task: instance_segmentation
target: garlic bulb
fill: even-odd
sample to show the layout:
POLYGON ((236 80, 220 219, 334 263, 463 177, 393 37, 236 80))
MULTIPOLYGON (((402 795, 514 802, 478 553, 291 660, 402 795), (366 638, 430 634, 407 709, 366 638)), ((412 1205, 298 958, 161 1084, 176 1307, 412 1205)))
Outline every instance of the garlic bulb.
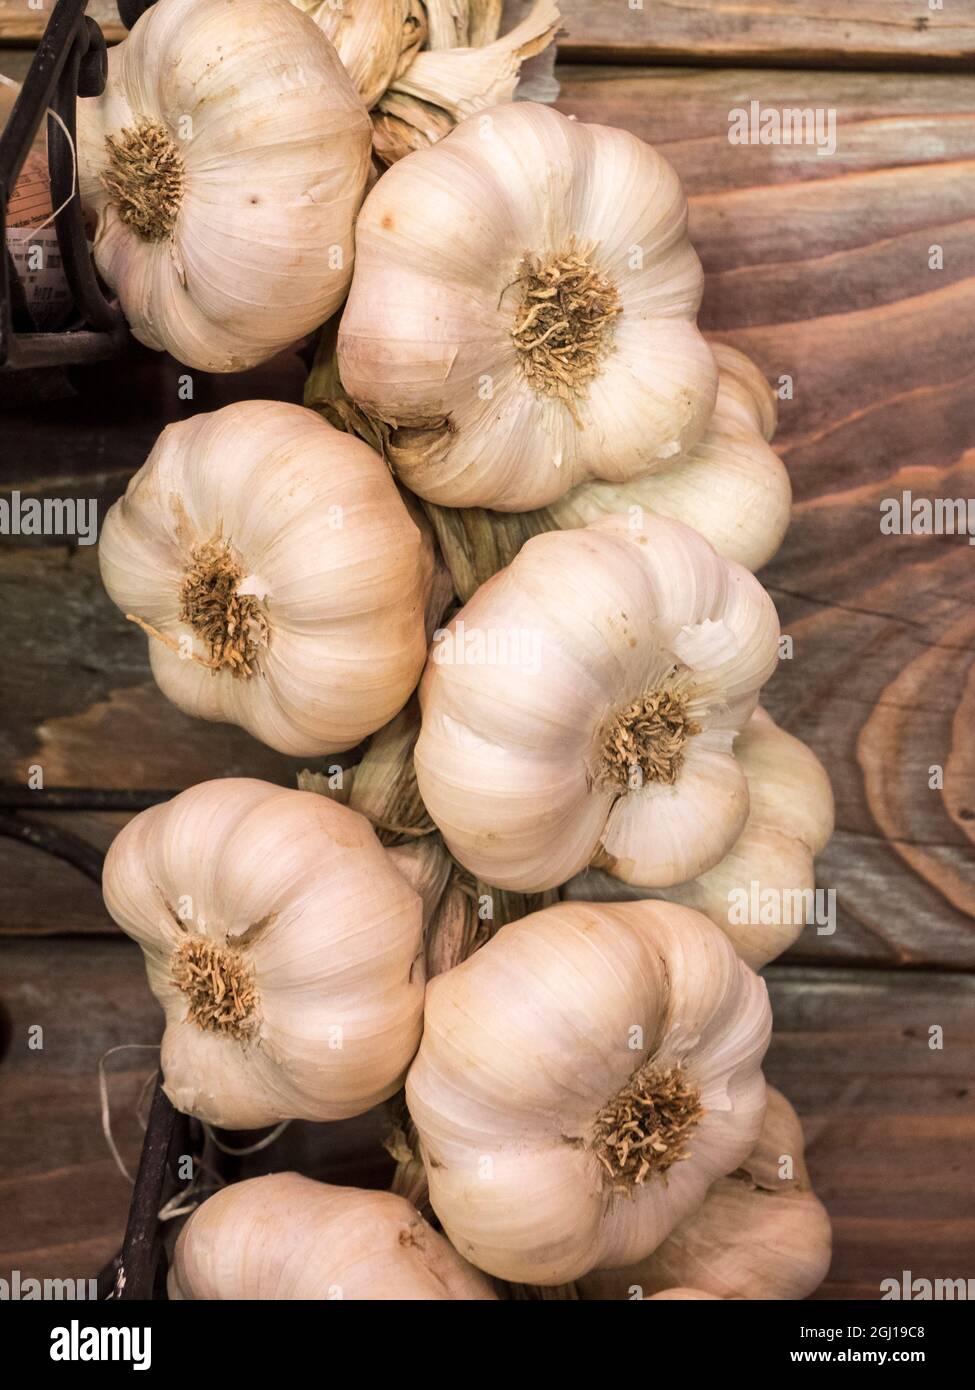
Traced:
POLYGON ((347 749, 392 718, 413 691, 425 658, 424 605, 432 563, 429 545, 408 512, 379 455, 302 407, 274 402, 242 402, 168 426, 103 523, 99 554, 103 583, 114 602, 149 632, 152 671, 163 693, 189 715, 241 725, 264 743, 289 755, 312 755, 347 749))
POLYGON ((748 815, 748 785, 732 748, 777 660, 778 624, 772 602, 751 573, 718 557, 708 543, 682 523, 645 513, 634 528, 627 517, 609 517, 584 529, 543 534, 527 542, 511 565, 487 582, 436 639, 420 691, 423 721, 414 759, 422 798, 456 858, 480 879, 503 888, 535 891, 559 885, 590 863, 629 883, 661 887, 683 882, 716 864, 739 838, 748 815))
POLYGON ((714 408, 717 374, 713 356, 694 323, 703 285, 701 266, 686 236, 686 200, 673 168, 650 147, 625 131, 573 122, 545 106, 518 101, 467 119, 434 148, 411 155, 391 168, 367 197, 356 226, 356 272, 339 330, 338 357, 342 383, 353 399, 386 428, 388 457, 400 478, 419 496, 449 507, 483 506, 508 512, 543 507, 588 478, 622 482, 661 467, 693 447, 705 430, 714 408))
POLYGON ((79 187, 82 199, 98 216, 94 259, 103 278, 116 291, 135 337, 151 348, 164 349, 190 367, 216 372, 237 371, 260 363, 322 323, 343 301, 352 272, 352 224, 366 188, 371 137, 369 117, 334 50, 310 19, 278 0, 158 0, 108 56, 108 81, 104 94, 78 102, 79 187))
POLYGON ((628 1265, 652 1252, 701 1202, 712 1183, 746 1159, 758 1140, 766 1103, 761 1066, 772 1024, 765 986, 735 955, 727 940, 703 916, 669 903, 611 904, 558 904, 507 926, 470 959, 429 983, 422 1044, 407 1078, 407 1103, 419 1134, 433 1208, 456 1249, 478 1267, 510 1281, 546 1285, 571 1281, 592 1269, 628 1265))
POLYGON ((601 901, 662 897, 703 912, 728 936, 741 958, 757 970, 790 948, 812 917, 815 888, 814 856, 823 849, 833 831, 833 798, 828 775, 816 755, 802 742, 779 728, 765 711, 757 708, 733 746, 749 785, 749 814, 744 830, 727 855, 712 868, 685 883, 651 891, 619 882, 598 869, 575 876, 562 890, 567 899, 601 901))
POLYGON ((765 1122, 756 1149, 736 1170, 717 1180, 702 1204, 646 1259, 627 1268, 598 1270, 579 1282, 582 1298, 625 1299, 665 1296, 661 1291, 683 1283, 722 1299, 789 1300, 805 1298, 820 1285, 830 1265, 832 1229, 825 1209, 812 1191, 804 1161, 802 1128, 794 1110, 781 1093, 769 1087, 765 1122))
MULTIPOLYGON (((499 37, 503 6, 499 0, 467 0, 461 5, 441 0, 291 0, 320 26, 335 46, 366 106, 373 109, 374 154, 387 165, 411 151, 435 143, 463 116, 522 94, 522 64, 552 45, 561 19, 554 0, 537 0, 509 32, 499 37)), ((558 84, 551 78, 540 86, 546 98, 554 100, 558 84)))
POLYGON ((650 1296, 649 1301, 721 1301, 719 1297, 696 1289, 682 1288, 674 1288, 650 1296))
POLYGON ((223 779, 200 784, 134 817, 116 837, 106 859, 102 888, 111 917, 143 947, 149 984, 167 1015, 161 1059, 166 1093, 177 1108, 213 1124, 236 1129, 268 1125, 284 1119, 334 1120, 360 1114, 397 1090, 420 1037, 424 992, 420 900, 392 864, 365 818, 320 796, 248 779, 223 779))
POLYGON ((178 1237, 168 1278, 168 1297, 175 1300, 348 1300, 401 1301, 493 1300, 497 1297, 488 1279, 468 1265, 407 1201, 390 1193, 323 1184, 291 1171, 237 1182, 211 1196, 193 1213, 178 1237))
POLYGON ((791 486, 787 469, 768 443, 775 431, 777 399, 757 366, 736 349, 722 344, 711 344, 719 372, 717 400, 712 418, 703 438, 688 453, 655 472, 623 483, 585 482, 552 504, 546 517, 548 525, 564 529, 585 525, 603 515, 646 509, 687 523, 702 534, 722 556, 755 572, 771 559, 781 545, 790 521, 791 486))
MULTIPOLYGON (((547 507, 525 512, 501 512, 477 508, 450 508, 428 503, 425 509, 457 594, 464 603, 498 570, 509 564, 529 537, 556 529, 574 529, 612 513, 637 518, 645 509, 682 521, 703 535, 723 557, 756 571, 776 554, 790 520, 791 486, 787 470, 767 442, 775 431, 776 398, 758 367, 743 354, 723 344, 711 344, 720 371, 716 407, 703 439, 687 454, 652 473, 621 484, 596 482, 582 483, 547 507)), ((322 332, 305 391, 305 404, 321 412, 330 422, 357 435, 381 452, 385 447, 383 432, 346 395, 338 378, 333 332, 322 332)))

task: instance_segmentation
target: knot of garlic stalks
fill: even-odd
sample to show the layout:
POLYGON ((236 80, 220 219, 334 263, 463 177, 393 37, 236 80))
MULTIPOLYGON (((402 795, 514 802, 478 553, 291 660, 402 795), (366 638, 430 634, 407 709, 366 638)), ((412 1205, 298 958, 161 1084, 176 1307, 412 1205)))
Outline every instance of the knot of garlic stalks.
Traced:
POLYGON ((180 619, 188 623, 207 645, 209 652, 209 664, 216 670, 228 668, 234 676, 251 676, 258 653, 268 643, 269 625, 262 604, 256 595, 240 593, 239 588, 245 577, 244 568, 230 543, 218 536, 192 550, 189 564, 180 587, 180 619))
POLYGON ((169 131, 159 121, 143 121, 116 134, 105 135, 110 162, 101 176, 102 185, 116 206, 121 220, 148 242, 161 241, 172 235, 183 197, 185 168, 182 158, 169 131))
POLYGON ((466 0, 460 5, 441 0, 313 0, 291 0, 315 21, 334 45, 374 121, 373 149, 378 162, 389 165, 413 150, 427 147, 445 135, 462 116, 527 93, 522 74, 523 63, 551 47, 552 61, 545 76, 531 74, 532 99, 554 100, 558 88, 550 69, 554 64, 554 41, 561 17, 555 0, 522 3, 523 19, 501 36, 502 8, 501 0, 466 0))
POLYGON ((663 1069, 653 1060, 635 1071, 628 1081, 596 1117, 589 1146, 606 1171, 608 1184, 613 1190, 631 1194, 633 1186, 638 1186, 654 1175, 666 1173, 673 1164, 690 1156, 685 1143, 703 1115, 700 1089, 683 1077, 679 1065, 663 1069))

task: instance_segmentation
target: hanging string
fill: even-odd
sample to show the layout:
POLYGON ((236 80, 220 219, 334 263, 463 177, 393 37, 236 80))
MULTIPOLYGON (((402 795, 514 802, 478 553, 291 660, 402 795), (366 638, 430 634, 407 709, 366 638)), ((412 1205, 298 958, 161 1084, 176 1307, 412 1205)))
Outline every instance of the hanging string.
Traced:
POLYGON ((258 1152, 266 1148, 275 1141, 287 1128, 291 1124, 291 1120, 283 1120, 271 1132, 262 1139, 249 1146, 241 1148, 236 1148, 225 1145, 216 1135, 213 1129, 208 1125, 204 1123, 203 1127, 209 1139, 219 1151, 230 1156, 247 1156, 258 1152))
MULTIPOLYGON (((120 1172, 129 1184, 134 1186, 135 1178, 129 1171, 122 1158, 113 1136, 107 1074, 105 1065, 109 1057, 117 1053, 129 1050, 145 1050, 159 1052, 159 1045, 121 1044, 108 1049, 99 1059, 97 1066, 102 1131, 107 1145, 120 1172)), ((157 1073, 153 1073, 153 1081, 157 1073)))

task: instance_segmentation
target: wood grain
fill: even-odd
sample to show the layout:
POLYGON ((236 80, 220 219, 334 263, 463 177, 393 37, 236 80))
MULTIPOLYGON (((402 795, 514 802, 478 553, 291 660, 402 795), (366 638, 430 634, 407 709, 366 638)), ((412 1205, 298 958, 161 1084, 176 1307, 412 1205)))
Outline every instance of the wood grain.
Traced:
POLYGON ((807 67, 962 67, 975 49, 975 10, 969 2, 932 11, 926 0, 859 0, 853 5, 840 0, 811 4, 806 0, 638 0, 632 5, 625 0, 560 0, 566 34, 560 42, 560 54, 579 60, 645 61, 662 62, 692 59, 697 63, 777 65, 807 67))
MULTIPOLYGON (((927 0, 825 0, 813 5, 807 0, 559 0, 564 22, 558 49, 563 59, 661 62, 687 60, 725 64, 742 63, 818 66, 933 68, 962 67, 975 53, 975 8, 970 0, 951 0, 940 9, 932 9, 927 0)), ((37 41, 55 0, 38 0, 33 8, 24 0, 0 0, 0 41, 37 41)), ((125 35, 113 0, 90 0, 89 13, 99 21, 108 40, 115 41, 125 35)))
MULTIPOLYGON (((909 1268, 920 1278, 967 1276, 975 1265, 975 1197, 970 1180, 970 1154, 975 1138, 975 980, 936 974, 774 968, 766 972, 777 1026, 766 1067, 769 1080, 786 1092, 803 1118, 811 1176, 834 1221, 834 1261, 819 1297, 876 1299, 881 1280, 909 1268), (929 1031, 935 1024, 944 1031, 943 1050, 929 1048, 929 1031)), ((40 941, 3 944, 2 1002, 9 1030, 8 1053, 0 1070, 0 1107, 5 1117, 3 1161, 0 1167, 0 1278, 14 1268, 34 1277, 89 1277, 111 1257, 120 1241, 130 1189, 107 1153, 99 1116, 98 1059, 113 1045, 157 1042, 161 1017, 145 983, 139 950, 120 941, 40 941), (26 1047, 27 1028, 36 1023, 44 1027, 44 1049, 32 1052, 26 1047)), ((276 1145, 248 1162, 247 1173, 292 1166, 335 1181, 379 1185, 389 1174, 380 1142, 386 1120, 379 1110, 359 1120, 329 1126, 293 1125, 276 1145)), ((137 1110, 155 1066, 153 1053, 132 1051, 108 1059, 113 1134, 130 1169, 137 1159, 141 1130, 137 1110)))
MULTIPOLYGON (((19 1268, 23 1277, 93 1278, 120 1247, 131 1188, 111 1157, 101 1126, 98 1063, 112 1048, 144 1045, 105 1058, 112 1133, 130 1174, 137 1166, 162 1023, 161 1013, 146 984, 141 950, 120 936, 115 941, 5 941, 2 946, 0 1005, 4 1026, 4 1048, 0 1070, 0 1113, 4 1115, 0 1178, 0 1278, 19 1268), (28 1047, 29 1028, 43 1028, 43 1048, 28 1047)), ((391 1163, 381 1147, 385 1116, 379 1111, 361 1119, 329 1125, 293 1124, 271 1152, 246 1160, 245 1175, 290 1165, 319 1178, 368 1186, 387 1182, 391 1163)))
POLYGON ((972 1186, 970 1156, 975 1137, 975 981, 971 977, 912 972, 902 974, 775 968, 766 970, 776 1027, 766 1067, 767 1078, 790 1098, 803 1120, 807 1161, 816 1191, 828 1208, 834 1227, 834 1258, 819 1298, 878 1299, 882 1278, 899 1277, 905 1268, 924 1278, 970 1277, 975 1267, 975 1191, 972 1186), (943 1048, 931 1048, 931 1028, 943 1029, 943 1048))
MULTIPOLYGON (((100 583, 96 546, 75 545, 62 537, 4 537, 0 550, 0 597, 5 641, 18 656, 2 666, 0 697, 7 716, 0 731, 0 782, 25 786, 30 766, 42 768, 45 785, 178 788, 208 777, 250 775, 290 782, 306 761, 282 758, 239 729, 190 720, 161 697, 149 673, 145 638, 108 600, 100 583)), ((220 378, 192 372, 193 399, 180 400, 179 380, 188 374, 169 359, 140 349, 124 362, 74 373, 78 395, 46 407, 44 414, 7 412, 0 416, 0 434, 17 444, 0 451, 0 496, 72 497, 96 503, 99 519, 120 495, 166 423, 245 398, 300 399, 305 366, 293 352, 260 369, 220 378)))
POLYGON ((599 69, 579 72, 565 84, 561 108, 583 120, 607 119, 655 142, 675 164, 691 194, 690 231, 707 273, 702 324, 755 358, 772 381, 792 377, 795 398, 782 401, 775 445, 789 467, 795 494, 794 521, 779 556, 762 572, 795 649, 762 695, 777 720, 815 748, 831 772, 837 803, 837 834, 819 862, 819 883, 838 892, 839 922, 834 937, 803 936, 792 958, 971 966, 975 963, 975 880, 972 851, 975 799, 970 724, 975 648, 975 557, 964 536, 881 535, 881 501, 910 489, 918 497, 975 498, 975 251, 975 81, 969 78, 892 78, 876 75, 743 73, 645 74, 599 69), (814 101, 837 111, 837 157, 820 157, 812 147, 730 146, 727 110, 752 99, 780 106, 789 90, 796 105, 814 101), (929 270, 929 247, 943 246, 945 270, 929 270), (944 768, 944 792, 929 789, 930 768, 944 768))
MULTIPOLYGON (((57 0, 7 0, 0 0, 0 42, 35 42, 40 38, 54 8, 57 0)), ((87 13, 98 22, 108 39, 115 40, 123 36, 126 31, 119 18, 115 0, 89 0, 87 13)))
MULTIPOLYGON (((885 1276, 967 1277, 975 1267, 975 1222, 971 1186, 975 877, 972 848, 975 831, 975 555, 962 536, 882 535, 880 502, 909 488, 916 496, 975 498, 975 80, 965 75, 563 67, 562 109, 583 119, 623 125, 664 148, 691 192, 691 230, 706 271, 703 325, 754 356, 771 380, 792 378, 794 399, 782 401, 777 445, 791 470, 797 506, 783 551, 763 573, 795 648, 766 691, 771 713, 816 749, 834 779, 838 830, 819 863, 820 885, 838 891, 836 935, 804 935, 788 960, 768 971, 777 1026, 767 1071, 805 1117, 812 1175, 836 1222, 836 1256, 823 1296, 875 1299, 885 1276), (822 157, 810 146, 730 146, 728 111, 751 102, 836 109, 837 153, 822 157), (928 269, 931 245, 943 247, 944 270, 928 269), (928 1047, 928 1029, 944 1028, 944 1050, 928 1047), (930 788, 931 768, 943 768, 944 788, 930 788)), ((98 1054, 113 1042, 154 1039, 159 1026, 135 950, 113 933, 93 883, 27 846, 0 840, 0 917, 5 932, 0 1000, 12 1015, 13 1045, 0 1070, 0 1096, 15 1127, 0 1168, 0 1198, 11 1212, 1 1261, 47 1274, 93 1271, 118 1243, 128 1190, 104 1153, 92 1081, 98 1054), (43 1058, 15 1052, 35 1015, 53 1031, 43 1058)), ((289 783, 296 768, 235 730, 184 720, 153 688, 141 639, 101 594, 93 549, 4 538, 0 546, 0 611, 5 657, 0 664, 0 782, 23 786, 30 765, 40 762, 49 785, 168 788, 236 771, 289 783)), ((103 507, 119 494, 166 421, 253 394, 299 399, 303 364, 292 355, 262 373, 221 382, 195 374, 196 400, 180 403, 174 363, 144 353, 78 379, 81 394, 35 415, 0 415, 0 494, 97 496, 103 507)), ((20 813, 55 822, 103 847, 126 813, 20 813)), ((134 1157, 140 1132, 131 1112, 145 1073, 120 1057, 123 1149, 134 1157)), ((337 1161, 374 1179, 375 1134, 336 1142, 337 1161)), ((851 34, 891 6, 842 6, 851 34)), ((295 1131, 298 1164, 317 1162, 318 1135, 295 1131)), ((824 4, 805 23, 810 45, 841 7, 824 4)), ((950 6, 956 28, 971 11, 950 6)))
MULTIPOLYGON (((666 150, 691 192, 691 230, 707 271, 703 323, 755 356, 771 379, 791 375, 795 399, 781 402, 777 444, 792 474, 797 507, 786 545, 764 574, 796 650, 768 687, 767 703, 780 722, 811 744, 830 769, 837 798, 839 830, 820 862, 820 885, 838 892, 839 922, 834 937, 804 933, 792 959, 970 967, 975 963, 973 856, 975 760, 969 735, 973 696, 972 550, 961 537, 882 536, 880 501, 907 488, 919 495, 975 497, 975 412, 972 401, 975 348, 975 79, 957 77, 564 68, 562 109, 581 118, 625 125, 666 150), (729 108, 755 98, 765 105, 820 102, 838 111, 836 158, 800 146, 732 147, 727 140, 729 108), (928 247, 945 247, 945 270, 928 270, 928 247), (945 768, 945 792, 928 790, 929 767, 945 768)), ((240 731, 184 718, 157 693, 148 670, 145 642, 103 596, 93 547, 72 549, 49 537, 48 543, 0 545, 0 607, 15 659, 0 665, 0 700, 8 715, 0 735, 0 781, 23 786, 30 766, 42 765, 47 785, 178 788, 207 777, 245 773, 290 782, 299 764, 273 755, 240 731)), ((128 362, 86 376, 80 396, 37 415, 2 417, 17 445, 0 456, 0 492, 96 496, 104 514, 167 420, 252 394, 299 398, 303 365, 293 355, 257 372, 222 380, 194 373, 195 401, 178 400, 178 367, 142 352, 128 362)), ((38 922, 44 913, 29 899, 32 850, 0 844, 0 861, 12 864, 3 901, 12 921, 38 922)), ((100 906, 85 887, 71 895, 71 871, 58 868, 59 920, 85 932, 105 929, 100 906)))

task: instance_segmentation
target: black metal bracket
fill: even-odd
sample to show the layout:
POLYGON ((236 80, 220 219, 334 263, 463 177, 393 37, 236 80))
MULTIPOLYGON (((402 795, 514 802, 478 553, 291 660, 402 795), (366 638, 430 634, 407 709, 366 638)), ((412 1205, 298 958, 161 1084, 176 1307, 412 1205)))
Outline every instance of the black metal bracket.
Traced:
MULTIPOLYGON (((129 339, 121 310, 103 295, 89 252, 80 200, 76 195, 75 161, 63 128, 52 120, 48 143, 52 206, 59 209, 54 224, 64 272, 76 309, 75 326, 65 331, 38 332, 31 318, 6 240, 7 206, 33 142, 49 110, 56 112, 75 142, 77 98, 101 95, 107 79, 107 49, 101 29, 85 12, 89 0, 58 0, 0 140, 0 310, 0 370, 94 362, 114 355, 129 339)), ((145 0, 120 0, 119 9, 124 23, 130 27, 148 6, 145 0)))
POLYGON ((161 1271, 162 1244, 158 1218, 167 1184, 179 1153, 187 1149, 190 1142, 191 1124, 188 1117, 175 1110, 162 1088, 161 1080, 157 1079, 135 1184, 121 1253, 113 1263, 115 1273, 113 1289, 109 1297, 120 1300, 149 1300, 159 1291, 159 1275, 161 1271))

